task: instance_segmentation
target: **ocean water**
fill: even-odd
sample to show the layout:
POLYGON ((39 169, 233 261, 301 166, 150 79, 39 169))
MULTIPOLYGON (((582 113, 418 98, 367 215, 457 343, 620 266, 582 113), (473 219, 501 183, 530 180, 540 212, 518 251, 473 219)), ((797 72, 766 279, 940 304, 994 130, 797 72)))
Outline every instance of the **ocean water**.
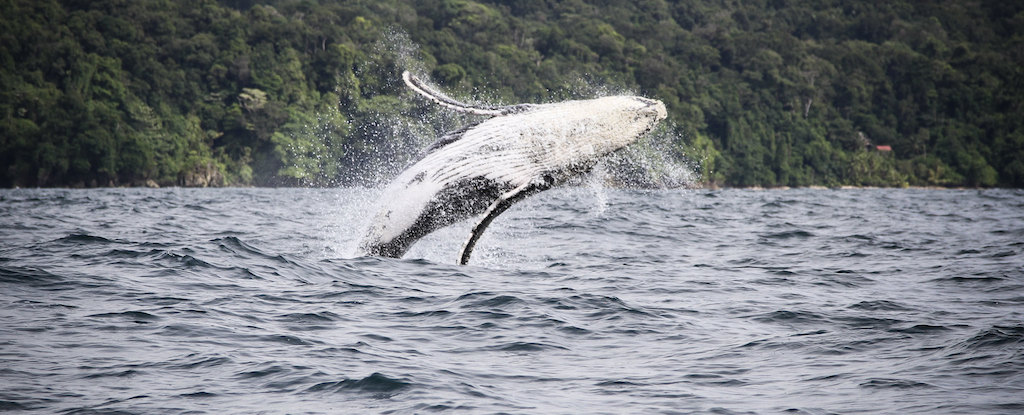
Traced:
POLYGON ((607 413, 744 413, 849 414, 1024 413, 1024 191, 1012 190, 849 189, 629 191, 581 187, 551 190, 524 201, 497 219, 479 243, 469 266, 453 265, 472 223, 454 225, 419 242, 405 259, 352 257, 377 191, 365 189, 188 189, 0 190, 0 412, 64 414, 607 413))

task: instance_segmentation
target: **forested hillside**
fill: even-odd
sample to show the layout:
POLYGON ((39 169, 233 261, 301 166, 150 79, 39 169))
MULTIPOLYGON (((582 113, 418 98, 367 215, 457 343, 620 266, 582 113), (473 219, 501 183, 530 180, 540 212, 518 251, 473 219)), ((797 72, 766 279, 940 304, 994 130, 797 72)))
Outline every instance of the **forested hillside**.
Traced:
POLYGON ((1024 1, 893 1, 765 0, 761 1, 567 0, 474 1, 466 0, 269 1, 223 0, 0 0, 0 186, 219 185, 345 184, 378 151, 406 138, 362 126, 392 113, 396 123, 425 111, 423 103, 409 98, 394 76, 410 62, 456 96, 507 102, 537 102, 579 97, 581 82, 655 97, 666 102, 678 144, 661 150, 682 152, 699 162, 704 182, 736 186, 871 185, 1024 186, 1024 1), (387 49, 404 33, 418 49, 387 49))

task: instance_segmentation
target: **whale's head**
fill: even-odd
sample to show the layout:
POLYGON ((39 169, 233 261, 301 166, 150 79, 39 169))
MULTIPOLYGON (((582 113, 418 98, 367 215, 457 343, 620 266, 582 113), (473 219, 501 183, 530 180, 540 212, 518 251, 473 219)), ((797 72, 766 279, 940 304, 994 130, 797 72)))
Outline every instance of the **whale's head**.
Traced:
POLYGON ((637 96, 609 96, 588 100, 575 102, 580 106, 578 114, 587 114, 575 120, 586 126, 582 139, 586 144, 594 146, 595 155, 605 154, 626 146, 636 141, 651 131, 663 120, 667 117, 666 107, 661 101, 637 96))
POLYGON ((667 116, 667 112, 664 103, 659 100, 652 99, 636 96, 625 96, 621 97, 613 97, 618 99, 621 103, 626 118, 633 118, 629 123, 631 129, 635 136, 634 140, 644 135, 654 129, 660 121, 664 120, 667 116))

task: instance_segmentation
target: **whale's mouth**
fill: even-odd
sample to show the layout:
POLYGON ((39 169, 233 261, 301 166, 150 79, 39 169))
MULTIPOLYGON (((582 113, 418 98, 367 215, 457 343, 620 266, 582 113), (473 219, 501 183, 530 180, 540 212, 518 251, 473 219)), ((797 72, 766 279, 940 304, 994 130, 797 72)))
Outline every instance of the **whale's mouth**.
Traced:
POLYGON ((634 99, 643 105, 640 109, 643 113, 654 115, 656 121, 664 120, 667 116, 667 111, 664 104, 659 100, 652 99, 641 97, 634 97, 634 99))
POLYGON ((631 97, 642 106, 635 109, 633 121, 644 125, 643 129, 637 134, 637 138, 641 137, 649 133, 663 120, 667 118, 667 111, 665 105, 659 100, 652 99, 636 96, 631 97))
POLYGON ((660 102, 660 101, 643 97, 636 96, 638 97, 634 97, 635 100, 644 104, 645 104, 645 107, 652 106, 650 105, 655 105, 660 102))

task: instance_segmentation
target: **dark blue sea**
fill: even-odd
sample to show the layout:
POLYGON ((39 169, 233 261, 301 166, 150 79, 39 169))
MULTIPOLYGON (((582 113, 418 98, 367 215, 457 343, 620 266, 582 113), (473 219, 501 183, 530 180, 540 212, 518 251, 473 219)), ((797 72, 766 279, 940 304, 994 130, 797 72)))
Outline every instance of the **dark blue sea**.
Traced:
POLYGON ((848 414, 1018 414, 1024 412, 1024 191, 899 189, 689 190, 638 191, 581 187, 552 190, 528 199, 498 218, 480 241, 469 266, 454 265, 472 222, 449 227, 417 243, 405 259, 352 257, 378 191, 370 189, 0 189, 0 411, 47 414, 335 414, 391 413, 634 414, 739 413, 848 414))

